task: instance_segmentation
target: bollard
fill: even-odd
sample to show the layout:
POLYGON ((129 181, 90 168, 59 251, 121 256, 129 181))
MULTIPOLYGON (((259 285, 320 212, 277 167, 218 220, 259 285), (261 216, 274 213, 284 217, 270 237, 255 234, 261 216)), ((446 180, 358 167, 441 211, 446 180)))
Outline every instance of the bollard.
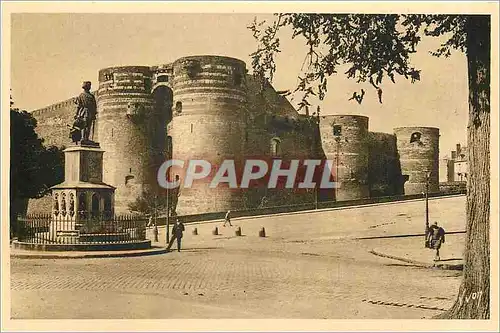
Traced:
POLYGON ((198 235, 198 233, 197 228, 194 228, 192 232, 193 235, 198 235))
POLYGON ((241 227, 238 227, 235 231, 235 235, 237 236, 241 236, 241 227))
POLYGON ((259 237, 266 237, 265 229, 263 226, 259 232, 259 237))
POLYGON ((213 235, 218 235, 218 227, 215 227, 213 231, 212 232, 213 235))

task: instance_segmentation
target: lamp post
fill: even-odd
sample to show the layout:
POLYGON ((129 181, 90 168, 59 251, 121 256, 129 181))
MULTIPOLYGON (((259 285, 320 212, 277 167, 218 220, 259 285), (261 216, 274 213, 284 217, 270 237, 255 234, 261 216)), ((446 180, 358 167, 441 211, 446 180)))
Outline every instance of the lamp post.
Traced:
POLYGON ((340 140, 340 136, 336 136, 335 139, 336 143, 336 163, 335 182, 335 200, 337 203, 338 199, 338 191, 339 181, 338 183, 339 175, 339 152, 340 140))
POLYGON ((315 184, 314 191, 315 207, 316 211, 318 208, 318 196, 317 187, 315 184))
MULTIPOLYGON (((168 186, 167 185, 166 192, 167 197, 166 200, 166 246, 167 248, 169 243, 170 237, 170 217, 169 219, 170 213, 170 190, 168 186)), ((167 135, 167 153, 168 159, 172 159, 172 144, 171 137, 167 135)), ((170 167, 167 171, 166 178, 167 176, 167 181, 170 182, 170 167)))
POLYGON ((427 172, 426 175, 426 190, 425 194, 426 212, 426 224, 430 223, 429 222, 429 209, 428 205, 429 187, 429 182, 431 174, 431 172, 427 172))
MULTIPOLYGON (((167 186, 166 193, 167 196, 166 201, 166 208, 167 212, 166 213, 166 246, 167 248, 169 243, 170 237, 169 231, 170 225, 169 221, 170 209, 170 192, 168 187, 167 186)), ((169 179, 168 175, 167 173, 167 178, 169 179)))
POLYGON ((428 204, 429 188, 429 182, 431 174, 430 170, 429 172, 428 170, 426 173, 426 181, 425 200, 425 220, 426 224, 425 229, 425 245, 427 248, 427 241, 429 229, 429 208, 428 204))

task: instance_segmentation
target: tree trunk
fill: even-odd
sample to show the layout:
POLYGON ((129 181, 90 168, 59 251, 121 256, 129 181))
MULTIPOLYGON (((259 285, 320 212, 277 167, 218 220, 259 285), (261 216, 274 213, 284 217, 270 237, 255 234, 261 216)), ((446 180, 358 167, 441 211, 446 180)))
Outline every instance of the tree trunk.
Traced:
POLYGON ((467 50, 469 93, 468 151, 467 202, 467 211, 466 240, 464 256, 465 263, 464 267, 463 278, 456 301, 452 308, 438 318, 467 319, 490 319, 490 241, 489 237, 490 227, 490 30, 490 17, 475 15, 467 18, 466 28, 467 34, 467 50))

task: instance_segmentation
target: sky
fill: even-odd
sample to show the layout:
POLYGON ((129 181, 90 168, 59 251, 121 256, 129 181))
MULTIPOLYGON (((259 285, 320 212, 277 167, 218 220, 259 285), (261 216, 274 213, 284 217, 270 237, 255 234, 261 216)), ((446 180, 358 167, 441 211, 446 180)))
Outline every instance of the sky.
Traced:
MULTIPOLYGON (((112 66, 131 65, 154 65, 170 63, 181 57, 191 55, 222 55, 238 58, 246 62, 247 68, 251 71, 251 53, 258 47, 247 27, 256 16, 258 20, 273 18, 268 14, 63 14, 24 13, 12 15, 11 32, 11 80, 12 96, 17 108, 29 110, 37 109, 72 97, 80 93, 81 81, 91 80, 97 88, 98 69, 112 66)), ((383 84, 383 103, 379 104, 375 91, 368 86, 363 86, 367 92, 362 105, 348 100, 354 91, 359 91, 360 86, 340 73, 330 78, 327 97, 320 104, 322 115, 333 114, 356 114, 368 116, 370 131, 393 133, 393 128, 403 126, 428 126, 440 128, 440 157, 448 156, 458 142, 465 146, 468 103, 467 65, 465 56, 457 51, 448 58, 435 58, 428 53, 436 49, 441 41, 435 38, 424 38, 411 62, 415 67, 422 70, 420 80, 413 84, 401 78, 394 83, 383 84)), ((300 40, 291 40, 286 33, 282 35, 282 51, 277 59, 277 72, 272 85, 278 90, 294 89, 305 55, 304 42, 300 40)))

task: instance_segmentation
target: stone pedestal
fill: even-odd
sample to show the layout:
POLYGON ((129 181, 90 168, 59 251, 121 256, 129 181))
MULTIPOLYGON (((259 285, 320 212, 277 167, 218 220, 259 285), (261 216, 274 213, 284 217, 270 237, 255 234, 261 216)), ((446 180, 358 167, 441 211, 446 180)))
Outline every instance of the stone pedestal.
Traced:
POLYGON ((76 231, 78 230, 82 220, 86 220, 90 218, 111 219, 114 214, 114 196, 115 188, 102 182, 103 168, 103 152, 98 143, 88 143, 86 144, 71 146, 64 150, 65 156, 65 180, 64 182, 52 187, 52 211, 53 221, 50 230, 58 236, 73 237, 76 231))

